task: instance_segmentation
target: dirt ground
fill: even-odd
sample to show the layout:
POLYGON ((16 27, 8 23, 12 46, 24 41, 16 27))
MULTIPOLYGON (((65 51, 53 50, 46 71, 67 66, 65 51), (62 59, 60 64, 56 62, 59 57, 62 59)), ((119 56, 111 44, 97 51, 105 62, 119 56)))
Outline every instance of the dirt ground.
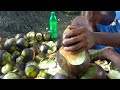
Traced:
MULTIPOLYGON (((45 32, 49 30, 49 23, 50 11, 0 11, 0 35, 3 37, 8 38, 13 37, 16 35, 14 34, 21 33, 26 33, 30 31, 41 32, 45 32)), ((63 31, 67 26, 68 25, 70 24, 72 19, 81 14, 81 11, 56 11, 55 10, 58 21, 58 31, 60 35, 61 35, 63 31)))

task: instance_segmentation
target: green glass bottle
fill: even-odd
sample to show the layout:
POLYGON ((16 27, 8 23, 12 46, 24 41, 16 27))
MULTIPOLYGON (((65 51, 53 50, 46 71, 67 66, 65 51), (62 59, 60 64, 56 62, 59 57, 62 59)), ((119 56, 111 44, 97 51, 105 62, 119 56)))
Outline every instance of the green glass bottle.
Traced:
POLYGON ((54 39, 52 40, 57 39, 58 35, 57 28, 58 27, 57 22, 57 18, 55 14, 55 12, 51 12, 51 15, 49 20, 50 26, 50 33, 51 39, 54 39))

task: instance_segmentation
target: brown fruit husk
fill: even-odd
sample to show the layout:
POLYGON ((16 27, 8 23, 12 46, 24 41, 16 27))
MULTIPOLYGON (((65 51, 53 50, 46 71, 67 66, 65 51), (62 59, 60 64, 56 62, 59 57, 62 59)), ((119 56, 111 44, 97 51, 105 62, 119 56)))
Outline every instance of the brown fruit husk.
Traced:
POLYGON ((65 71, 61 69, 62 70, 60 70, 54 75, 53 79, 75 79, 71 77, 65 72, 67 71, 65 71))
POLYGON ((103 69, 103 68, 98 65, 94 63, 92 63, 90 67, 80 76, 80 79, 107 79, 106 73, 103 69))
MULTIPOLYGON (((91 63, 90 62, 90 56, 88 52, 89 51, 85 51, 75 54, 71 54, 71 53, 64 50, 64 44, 63 47, 62 45, 57 53, 57 61, 60 67, 67 72, 70 77, 76 77, 80 75, 85 72, 88 67, 89 67, 91 63)), ((71 31, 69 28, 66 28, 63 33, 64 34, 65 34, 71 31)), ((82 16, 81 19, 82 20, 84 21, 82 22, 86 22, 86 21, 82 16)), ((88 23, 84 25, 84 23, 82 23, 82 25, 87 26, 88 24, 88 23)))
MULTIPOLYGON (((61 54, 60 50, 64 50, 62 48, 64 47, 61 47, 59 51, 57 53, 57 61, 61 68, 67 72, 69 76, 74 77, 75 77, 82 74, 82 72, 83 74, 85 70, 86 72, 86 70, 90 65, 90 60, 89 53, 86 51, 84 51, 85 53, 84 59, 85 57, 84 62, 82 62, 82 63, 78 65, 72 65, 74 64, 70 63, 70 60, 66 59, 66 57, 65 58, 62 52, 61 54)), ((70 56, 70 59, 73 60, 71 58, 74 57, 73 62, 75 58, 75 57, 78 58, 79 58, 81 57, 77 55, 77 56, 74 55, 76 54, 70 54, 69 52, 65 52, 67 53, 63 53, 67 55, 66 56, 70 56)))

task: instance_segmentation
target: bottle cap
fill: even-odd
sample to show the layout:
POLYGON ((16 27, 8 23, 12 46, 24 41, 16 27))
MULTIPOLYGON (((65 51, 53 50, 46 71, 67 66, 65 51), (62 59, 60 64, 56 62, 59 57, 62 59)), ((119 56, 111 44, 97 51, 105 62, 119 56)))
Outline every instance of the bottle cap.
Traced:
POLYGON ((51 12, 51 16, 54 16, 55 14, 55 12, 51 12))

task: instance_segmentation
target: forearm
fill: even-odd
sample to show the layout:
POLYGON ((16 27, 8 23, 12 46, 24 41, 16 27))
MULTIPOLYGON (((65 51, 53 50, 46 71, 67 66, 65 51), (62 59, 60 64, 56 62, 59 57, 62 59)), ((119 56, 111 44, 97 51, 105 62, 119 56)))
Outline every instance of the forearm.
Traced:
POLYGON ((109 33, 97 32, 93 32, 93 33, 95 40, 95 44, 98 44, 108 46, 116 47, 120 47, 120 33, 109 33))
POLYGON ((120 70, 120 54, 109 48, 106 48, 102 50, 102 55, 108 59, 112 61, 115 67, 120 70))

